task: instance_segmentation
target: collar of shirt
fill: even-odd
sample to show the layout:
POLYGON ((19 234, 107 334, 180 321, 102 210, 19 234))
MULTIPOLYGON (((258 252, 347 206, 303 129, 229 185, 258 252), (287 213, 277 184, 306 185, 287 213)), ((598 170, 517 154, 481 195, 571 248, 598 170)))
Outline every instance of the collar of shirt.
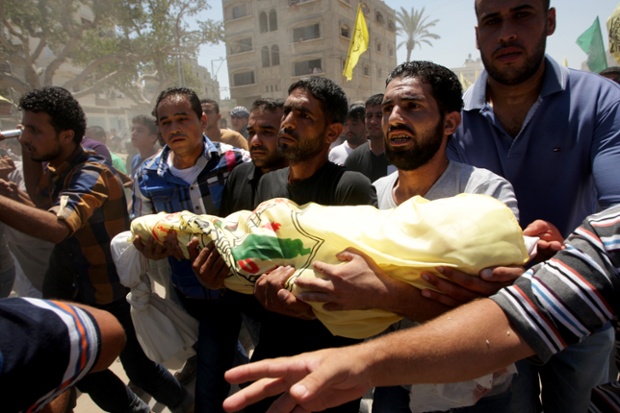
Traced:
MULTIPOLYGON (((566 89, 569 73, 569 69, 559 64, 549 56, 545 56, 546 68, 540 97, 544 98, 554 93, 560 92, 566 89)), ((488 77, 488 72, 484 70, 474 84, 463 94, 464 106, 464 111, 478 110, 482 109, 487 103, 486 94, 486 89, 488 77)))

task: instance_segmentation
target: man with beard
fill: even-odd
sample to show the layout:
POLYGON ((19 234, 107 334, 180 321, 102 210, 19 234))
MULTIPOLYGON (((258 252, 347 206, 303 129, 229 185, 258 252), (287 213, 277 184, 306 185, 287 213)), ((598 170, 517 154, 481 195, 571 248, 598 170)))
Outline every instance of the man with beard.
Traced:
MULTIPOLYGON (((290 199, 299 204, 314 202, 325 205, 345 205, 376 204, 376 193, 369 180, 360 173, 347 171, 342 167, 328 161, 329 146, 341 135, 348 109, 347 98, 342 89, 331 80, 317 75, 294 82, 289 89, 289 94, 284 104, 278 139, 278 151, 288 162, 290 166, 267 173, 259 180, 255 204, 274 198, 282 197, 290 199)), ((348 345, 360 341, 332 335, 315 317, 309 305, 298 300, 284 288, 285 283, 295 270, 289 267, 279 267, 257 279, 255 286, 255 297, 267 309, 261 319, 260 336, 252 357, 253 361, 273 357, 296 354, 318 349, 348 345)), ((199 279, 211 288, 222 287, 222 278, 205 266, 199 271, 199 279)), ((360 398, 354 401, 325 411, 335 412, 358 413, 360 398)), ((273 398, 245 408, 246 413, 266 411, 273 398)))
MULTIPOLYGON (((382 104, 382 127, 385 138, 385 150, 388 161, 397 167, 397 171, 372 183, 377 190, 378 206, 382 209, 393 208, 417 194, 431 200, 454 196, 460 193, 486 194, 502 201, 518 216, 517 204, 510 182, 486 170, 447 160, 446 147, 448 139, 460 124, 460 113, 462 106, 462 89, 457 76, 447 68, 430 62, 415 61, 401 64, 388 76, 382 104)), ((298 297, 306 301, 326 302, 325 308, 332 310, 381 309, 405 315, 409 320, 424 321, 446 311, 450 307, 439 305, 423 298, 419 289, 374 273, 360 255, 345 250, 339 258, 350 263, 342 266, 332 266, 321 263, 315 263, 326 279, 297 279, 296 284, 305 291, 298 297)), ((409 389, 400 386, 374 389, 373 412, 409 412, 409 389)), ((504 386, 490 391, 488 398, 481 399, 475 407, 454 410, 472 412, 482 410, 501 412, 510 395, 504 386)), ((409 327, 413 323, 407 320, 394 327, 409 327)))
POLYGON ((351 105, 343 129, 344 142, 330 150, 328 160, 339 165, 343 165, 352 151, 361 145, 367 142, 367 134, 364 120, 365 118, 365 108, 362 104, 356 103, 351 105))
MULTIPOLYGON (((118 319, 126 333, 127 342, 120 355, 120 360, 130 380, 173 412, 184 413, 191 408, 192 397, 165 367, 149 359, 138 341, 130 314, 130 306, 126 299, 129 289, 122 285, 111 256, 110 245, 112 238, 129 227, 129 220, 124 192, 120 179, 111 166, 100 157, 82 147, 81 142, 86 130, 86 117, 78 101, 65 89, 58 87, 46 87, 29 92, 20 98, 19 107, 22 111, 22 133, 20 137, 25 179, 28 191, 37 201, 39 209, 0 195, 0 221, 28 235, 54 244, 43 284, 43 297, 77 302, 108 311, 118 319)), ((86 375, 76 384, 79 390, 90 395, 94 402, 105 411, 149 413, 151 408, 109 369, 86 375)))
MULTIPOLYGON (((597 75, 569 69, 560 65, 545 54, 546 38, 554 33, 556 25, 556 10, 549 7, 549 0, 476 0, 475 7, 477 19, 476 40, 486 70, 464 96, 463 122, 449 142, 448 153, 451 159, 488 169, 508 179, 513 185, 519 206, 521 223, 524 227, 535 220, 545 220, 555 225, 565 238, 586 216, 620 202, 620 182, 617 178, 617 166, 620 161, 620 88, 597 75)), ((513 384, 513 412, 526 413, 540 411, 539 373, 542 386, 542 403, 545 413, 586 412, 591 388, 607 381, 608 360, 613 344, 613 330, 608 327, 557 355, 543 366, 536 366, 526 361, 518 362, 519 374, 513 384)), ((445 274, 458 281, 464 274, 450 271, 445 274)))
POLYGON ((252 162, 244 163, 233 170, 229 176, 225 186, 219 215, 223 217, 239 210, 252 210, 255 206, 255 196, 259 181, 263 174, 287 166, 287 161, 277 149, 278 141, 278 135, 284 102, 279 99, 265 98, 254 101, 251 107, 249 119, 247 127, 249 135, 250 154, 252 162))
MULTIPOLYGON (((241 210, 253 210, 256 204, 255 200, 258 184, 261 177, 268 172, 285 167, 288 163, 277 148, 283 105, 283 100, 270 98, 259 98, 252 103, 247 127, 249 136, 250 154, 252 161, 244 163, 236 167, 230 174, 225 184, 219 216, 225 217, 234 212, 241 210)), ((192 266, 197 277, 208 283, 216 277, 222 284, 210 288, 224 288, 223 280, 229 273, 229 269, 223 263, 216 251, 213 242, 199 252, 197 239, 189 245, 190 256, 193 260, 192 266)), ((223 298, 231 303, 242 312, 243 320, 253 341, 257 341, 260 315, 263 309, 252 296, 228 290, 223 298)))
POLYGON ((380 93, 372 96, 365 101, 365 123, 368 139, 367 144, 363 144, 352 151, 347 158, 344 165, 349 170, 360 172, 367 176, 373 182, 378 179, 385 176, 396 169, 393 165, 390 166, 385 154, 384 136, 381 126, 382 113, 381 106, 384 94, 380 93))

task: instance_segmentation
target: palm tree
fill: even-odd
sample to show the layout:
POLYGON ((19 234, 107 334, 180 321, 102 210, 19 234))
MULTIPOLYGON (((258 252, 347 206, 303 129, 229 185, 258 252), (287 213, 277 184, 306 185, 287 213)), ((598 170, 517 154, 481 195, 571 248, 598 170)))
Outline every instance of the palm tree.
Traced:
POLYGON ((439 39, 441 36, 429 32, 430 28, 436 25, 437 19, 427 23, 427 16, 423 16, 424 12, 424 8, 417 11, 412 7, 410 13, 403 7, 401 7, 401 12, 396 11, 397 33, 406 39, 398 44, 397 49, 404 45, 407 51, 407 61, 410 61, 411 53, 416 46, 421 47, 422 43, 433 46, 429 39, 439 39))

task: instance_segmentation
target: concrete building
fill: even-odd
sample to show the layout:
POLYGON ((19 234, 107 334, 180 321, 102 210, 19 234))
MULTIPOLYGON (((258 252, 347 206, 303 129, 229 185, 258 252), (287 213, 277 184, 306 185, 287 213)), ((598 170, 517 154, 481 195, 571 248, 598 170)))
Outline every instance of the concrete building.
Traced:
POLYGON ((359 0, 222 0, 224 16, 227 57, 231 99, 236 100, 237 104, 249 107, 257 97, 284 98, 291 83, 305 76, 316 74, 332 79, 342 86, 351 102, 364 100, 373 94, 384 90, 386 76, 396 65, 396 33, 395 12, 381 0, 367 0, 362 3, 370 39, 368 50, 361 57, 353 72, 353 79, 348 82, 342 74, 354 26, 359 0))

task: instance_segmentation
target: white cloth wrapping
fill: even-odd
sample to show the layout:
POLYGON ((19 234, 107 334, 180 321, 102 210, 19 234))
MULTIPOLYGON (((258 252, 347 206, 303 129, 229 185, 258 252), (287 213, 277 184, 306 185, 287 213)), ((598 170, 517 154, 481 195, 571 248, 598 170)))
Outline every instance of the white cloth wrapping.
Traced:
POLYGON ((180 368, 186 359, 194 354, 193 346, 197 339, 198 327, 198 322, 173 301, 161 298, 152 288, 153 282, 148 275, 149 260, 133 246, 131 231, 125 231, 115 236, 111 243, 111 251, 121 283, 132 290, 126 298, 131 305, 131 314, 138 340, 147 356, 156 362, 165 363, 168 368, 180 368))

